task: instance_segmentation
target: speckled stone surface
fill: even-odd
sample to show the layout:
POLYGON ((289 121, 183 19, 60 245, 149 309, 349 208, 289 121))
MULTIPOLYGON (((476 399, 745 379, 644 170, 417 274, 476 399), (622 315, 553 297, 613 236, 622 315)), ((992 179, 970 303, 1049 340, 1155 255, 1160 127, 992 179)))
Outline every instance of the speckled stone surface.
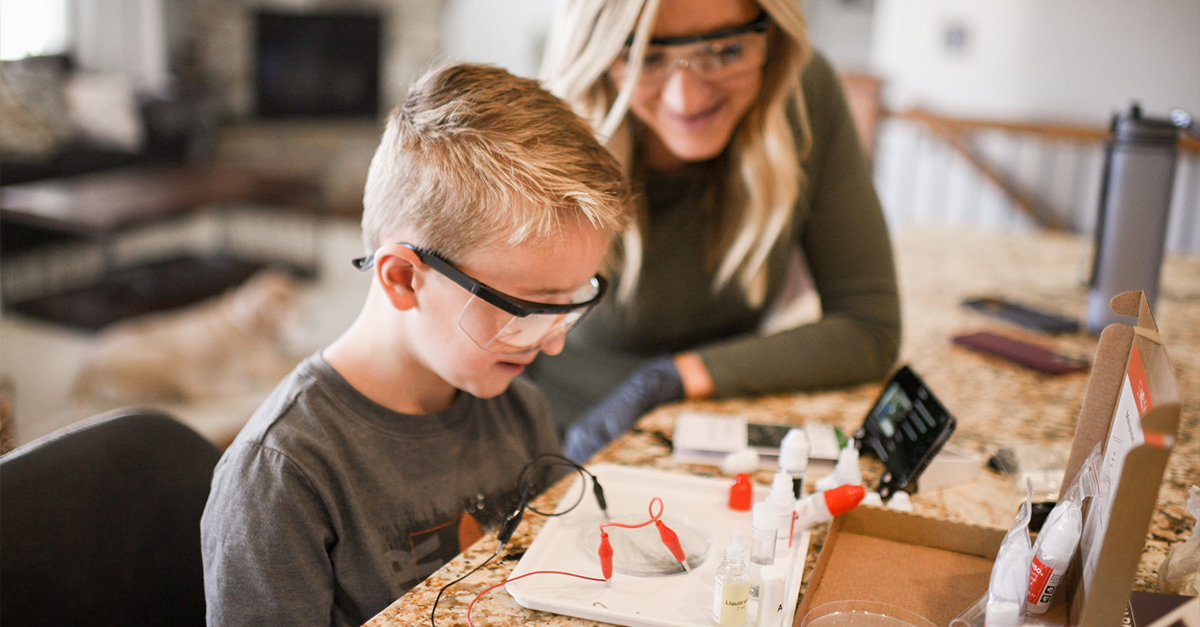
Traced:
MULTIPOLYGON (((990 330, 1030 340, 1064 353, 1092 357, 1098 340, 1086 333, 1057 336, 1038 335, 959 306, 961 300, 970 296, 996 295, 1084 320, 1087 294, 1084 283, 1091 259, 1090 241, 1070 235, 997 236, 993 234, 925 230, 900 237, 896 243, 904 316, 903 361, 911 364, 959 421, 951 445, 989 457, 1003 446, 1039 445, 1067 454, 1088 378, 1087 372, 1050 377, 950 344, 952 335, 977 330, 990 330)), ((1186 540, 1195 522, 1185 510, 1188 486, 1200 483, 1200 258, 1172 257, 1164 265, 1160 293, 1153 310, 1180 387, 1183 403, 1177 441, 1164 475, 1134 586, 1137 590, 1159 591, 1157 571, 1169 548, 1186 540)), ((882 388, 873 384, 834 391, 685 404, 689 408, 741 414, 754 421, 783 423, 824 420, 853 432, 882 388)), ((912 496, 916 514, 1007 529, 1022 495, 1008 479, 985 469, 977 481, 912 496)), ((665 406, 642 420, 636 429, 599 454, 595 460, 714 475, 717 468, 674 463, 667 446, 675 416, 685 405, 665 406)), ((437 625, 466 625, 466 608, 483 589, 502 582, 545 521, 533 513, 525 519, 502 558, 498 558, 446 592, 438 605, 437 625)), ((438 590, 484 560, 496 550, 494 538, 486 538, 367 623, 374 627, 427 624, 438 590)), ((523 609, 500 587, 480 599, 471 615, 476 625, 590 625, 594 622, 523 609)), ((814 530, 804 585, 824 542, 825 526, 814 530)), ((863 460, 864 475, 872 485, 880 472, 878 462, 863 460)), ((539 498, 546 505, 557 502, 565 484, 539 498)), ((758 473, 757 480, 768 483, 770 473, 758 473)))

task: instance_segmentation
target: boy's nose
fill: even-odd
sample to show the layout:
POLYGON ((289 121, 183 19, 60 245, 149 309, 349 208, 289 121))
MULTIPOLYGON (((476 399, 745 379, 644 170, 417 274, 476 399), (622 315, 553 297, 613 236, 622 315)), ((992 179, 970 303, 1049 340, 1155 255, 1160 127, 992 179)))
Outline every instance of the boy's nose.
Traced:
POLYGON ((546 340, 539 348, 540 352, 550 355, 556 355, 562 352, 565 347, 565 333, 556 333, 553 337, 546 340))

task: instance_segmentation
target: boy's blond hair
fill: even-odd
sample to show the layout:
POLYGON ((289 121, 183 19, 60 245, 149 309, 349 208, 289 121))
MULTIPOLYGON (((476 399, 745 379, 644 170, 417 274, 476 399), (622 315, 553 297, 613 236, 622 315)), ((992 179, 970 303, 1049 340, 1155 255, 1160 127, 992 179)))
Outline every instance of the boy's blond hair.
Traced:
POLYGON ((622 230, 632 215, 629 190, 619 163, 596 138, 590 124, 532 79, 517 77, 495 66, 455 63, 430 70, 411 87, 404 102, 389 114, 384 132, 369 169, 364 193, 363 236, 368 255, 386 242, 382 240, 403 229, 415 232, 421 245, 453 260, 466 252, 494 242, 517 244, 542 241, 561 232, 561 227, 587 223, 612 233, 622 230))

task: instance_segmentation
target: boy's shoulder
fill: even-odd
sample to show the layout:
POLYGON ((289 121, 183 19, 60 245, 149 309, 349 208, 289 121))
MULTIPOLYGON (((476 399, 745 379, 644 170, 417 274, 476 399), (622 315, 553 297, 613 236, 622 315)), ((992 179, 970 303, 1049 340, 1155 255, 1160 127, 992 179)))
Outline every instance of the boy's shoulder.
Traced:
POLYGON ((306 395, 309 391, 336 376, 331 367, 327 365, 318 353, 314 353, 300 362, 292 371, 281 380, 267 397, 259 406, 236 437, 235 444, 250 442, 262 444, 273 434, 279 430, 280 423, 291 420, 290 415, 296 412, 301 397, 306 397, 305 402, 311 402, 311 395, 306 395))

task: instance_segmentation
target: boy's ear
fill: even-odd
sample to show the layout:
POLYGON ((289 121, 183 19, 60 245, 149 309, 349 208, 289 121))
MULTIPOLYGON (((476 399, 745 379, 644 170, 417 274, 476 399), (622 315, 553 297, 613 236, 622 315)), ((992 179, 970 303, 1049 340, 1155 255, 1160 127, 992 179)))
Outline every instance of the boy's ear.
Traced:
POLYGON ((384 292, 397 310, 411 310, 418 303, 416 294, 420 283, 420 276, 415 270, 423 265, 413 250, 400 245, 395 244, 383 246, 377 251, 375 259, 375 270, 384 292))

